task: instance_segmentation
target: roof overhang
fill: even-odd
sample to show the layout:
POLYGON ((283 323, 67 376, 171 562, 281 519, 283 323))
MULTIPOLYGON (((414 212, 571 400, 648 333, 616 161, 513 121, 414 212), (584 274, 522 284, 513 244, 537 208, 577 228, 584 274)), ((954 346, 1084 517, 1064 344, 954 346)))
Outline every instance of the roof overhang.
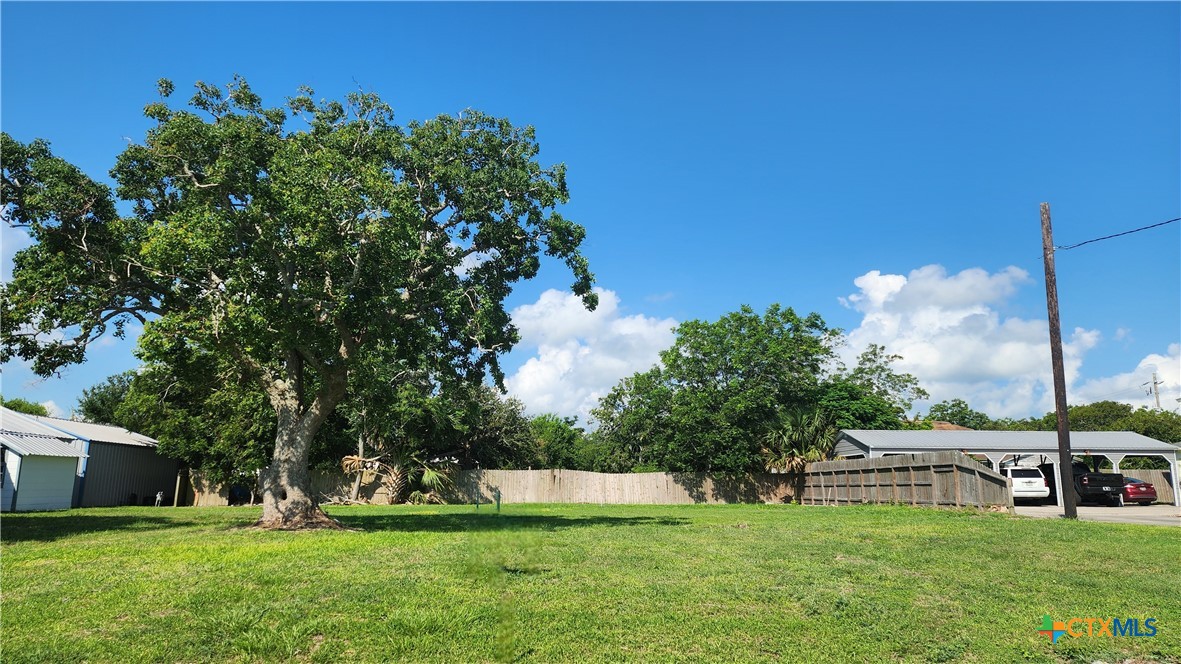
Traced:
POLYGON ((0 436, 0 446, 11 450, 20 456, 36 456, 86 458, 88 455, 64 441, 53 437, 7 432, 2 432, 0 436))
MULTIPOLYGON (((918 431, 884 430, 842 430, 838 437, 838 445, 843 441, 873 456, 888 454, 913 454, 951 450, 972 454, 995 456, 1014 454, 1058 457, 1057 433, 1052 431, 980 431, 938 430, 918 431)), ((1076 455, 1162 456, 1168 458, 1177 458, 1179 447, 1132 432, 1073 432, 1071 436, 1071 454, 1076 455)))

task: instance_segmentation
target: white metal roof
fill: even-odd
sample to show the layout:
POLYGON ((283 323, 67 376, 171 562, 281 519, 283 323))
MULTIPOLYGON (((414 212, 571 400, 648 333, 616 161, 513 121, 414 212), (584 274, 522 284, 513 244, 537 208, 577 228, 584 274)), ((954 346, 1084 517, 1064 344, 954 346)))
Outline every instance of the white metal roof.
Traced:
MULTIPOLYGON (((1054 454, 1058 451, 1057 431, 996 431, 924 430, 920 431, 900 430, 843 430, 839 437, 867 451, 910 452, 923 452, 937 450, 962 450, 971 453, 990 451, 1054 454)), ((1179 447, 1150 438, 1134 432, 1120 431, 1116 432, 1070 432, 1070 445, 1072 452, 1099 454, 1107 453, 1128 454, 1178 454, 1179 447)))
POLYGON ((155 439, 116 426, 73 421, 60 418, 44 417, 25 414, 0 406, 0 431, 27 433, 57 437, 144 447, 156 447, 158 443, 155 439))
POLYGON ((65 419, 36 416, 29 416, 39 423, 83 440, 147 447, 156 447, 158 443, 155 439, 139 434, 117 426, 74 421, 65 419))
POLYGON ((34 434, 14 432, 0 432, 0 445, 7 448, 11 449, 21 456, 43 456, 84 458, 88 456, 59 438, 34 434))
POLYGON ((23 433, 60 438, 75 438, 75 437, 38 421, 38 418, 0 406, 0 431, 23 433))

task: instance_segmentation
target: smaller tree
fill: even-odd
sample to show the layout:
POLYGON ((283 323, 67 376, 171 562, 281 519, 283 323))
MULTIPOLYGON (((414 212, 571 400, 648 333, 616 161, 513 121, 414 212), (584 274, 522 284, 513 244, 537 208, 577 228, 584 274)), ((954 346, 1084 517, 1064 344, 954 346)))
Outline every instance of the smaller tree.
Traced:
POLYGON ((1132 412, 1118 423, 1119 430, 1133 431, 1154 439, 1170 443, 1181 443, 1181 414, 1159 409, 1140 408, 1132 412))
POLYGON ((892 364, 903 359, 900 355, 888 353, 885 347, 877 344, 870 344, 859 356, 857 366, 842 379, 846 382, 858 386, 866 392, 889 404, 895 411, 900 420, 916 400, 928 399, 929 395, 920 385, 916 377, 908 373, 899 373, 894 370, 892 364))
POLYGON ((631 456, 637 469, 682 472, 746 473, 760 468, 759 441, 776 426, 780 414, 786 410, 813 407, 826 369, 833 363, 840 333, 829 329, 817 313, 802 317, 792 310, 773 303, 761 316, 747 305, 714 321, 691 320, 678 325, 673 346, 660 353, 661 365, 625 379, 605 396, 594 413, 602 436, 615 447, 621 462, 631 456))
POLYGON ((928 414, 928 419, 936 421, 942 421, 976 430, 989 430, 994 428, 992 421, 989 416, 981 412, 973 410, 964 400, 956 398, 950 401, 946 400, 933 405, 928 414))
POLYGON ((367 471, 375 473, 386 491, 387 504, 406 502, 417 504, 438 503, 445 503, 443 493, 452 486, 457 465, 452 459, 437 459, 425 460, 419 452, 408 446, 394 446, 378 448, 376 456, 366 458, 358 455, 345 456, 342 461, 342 468, 345 473, 361 475, 367 471))
POLYGON ((48 410, 44 405, 37 403, 18 397, 9 399, 5 399, 0 395, 0 405, 17 412, 39 416, 49 416, 48 410))
POLYGON ((78 412, 89 422, 114 425, 133 429, 122 422, 117 411, 126 398, 135 374, 133 370, 107 377, 104 382, 84 390, 78 401, 78 412))
POLYGON ((530 422, 530 428, 538 443, 541 460, 543 467, 580 470, 590 470, 587 466, 588 460, 585 456, 585 435, 582 429, 576 426, 577 417, 562 417, 555 414, 544 414, 534 417, 530 422))
POLYGON ((879 395, 847 379, 836 379, 824 384, 818 403, 818 407, 838 429, 903 429, 903 414, 898 407, 879 395))
MULTIPOLYGON (((1087 404, 1068 407, 1068 414, 1071 430, 1080 431, 1115 431, 1124 429, 1124 421, 1132 415, 1134 407, 1129 404, 1111 401, 1100 401, 1087 404)), ((1046 429, 1056 429, 1057 421, 1055 413, 1048 413, 1043 419, 1047 425, 1046 429)))
POLYGON ((448 456, 455 456, 464 468, 507 469, 539 468, 543 466, 540 445, 531 428, 529 419, 524 415, 524 405, 517 399, 503 397, 495 387, 481 385, 458 396, 455 404, 463 407, 448 446, 445 447, 448 456))
POLYGON ((255 486, 257 471, 266 465, 276 424, 274 414, 264 393, 248 381, 228 379, 225 374, 234 372, 211 354, 179 349, 170 355, 173 364, 151 363, 132 378, 123 399, 116 409, 114 418, 121 426, 158 439, 160 454, 179 460, 211 482, 255 486))

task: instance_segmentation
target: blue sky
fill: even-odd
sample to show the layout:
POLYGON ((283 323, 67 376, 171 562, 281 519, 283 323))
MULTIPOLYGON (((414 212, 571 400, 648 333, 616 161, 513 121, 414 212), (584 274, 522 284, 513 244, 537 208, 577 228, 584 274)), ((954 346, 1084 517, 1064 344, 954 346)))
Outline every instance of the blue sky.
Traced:
MULTIPOLYGON (((555 264, 512 296, 524 340, 506 363, 511 391, 531 409, 580 414, 620 377, 651 365, 676 321, 716 318, 744 303, 761 310, 773 302, 820 313, 829 324, 849 331, 853 347, 884 342, 938 399, 961 397, 994 416, 1040 414, 1050 409, 1038 203, 1050 201, 1059 246, 1181 216, 1181 6, 1175 3, 463 4, 182 3, 52 4, 4 2, 2 6, 0 125, 19 140, 45 137, 59 154, 102 179, 128 139, 141 140, 148 123, 140 113, 161 76, 185 90, 196 80, 225 83, 237 72, 274 104, 306 83, 330 99, 360 87, 382 94, 403 121, 474 108, 537 127, 543 162, 565 162, 573 200, 562 212, 588 227, 586 251, 608 305, 592 316, 577 311, 561 293, 571 277, 555 264)), ((1180 223, 1058 254, 1058 282, 1073 404, 1107 397, 1148 404, 1140 385, 1158 371, 1165 408, 1181 396, 1181 229, 1180 223)), ((84 388, 135 364, 128 343, 108 343, 59 378, 37 381, 17 362, 4 366, 3 394, 48 401, 67 414, 84 388)), ((4 229, 5 277, 23 238, 4 229)))

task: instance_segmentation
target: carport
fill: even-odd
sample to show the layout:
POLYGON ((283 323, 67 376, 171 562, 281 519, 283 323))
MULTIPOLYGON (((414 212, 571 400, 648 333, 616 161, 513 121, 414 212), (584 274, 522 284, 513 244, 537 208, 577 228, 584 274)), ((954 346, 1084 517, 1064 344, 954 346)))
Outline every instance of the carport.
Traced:
MULTIPOLYGON (((1057 431, 891 430, 841 430, 834 448, 835 455, 847 458, 872 458, 902 454, 915 454, 938 451, 955 451, 986 457, 997 471, 1008 458, 1040 457, 1053 464, 1055 480, 1060 477, 1057 431)), ((1069 437, 1073 456, 1105 457, 1111 461, 1114 471, 1119 473, 1119 465, 1127 456, 1160 456, 1169 463, 1175 505, 1179 504, 1178 447, 1132 432, 1072 432, 1069 437)), ((1062 485, 1055 481, 1057 505, 1063 505, 1062 485)))

